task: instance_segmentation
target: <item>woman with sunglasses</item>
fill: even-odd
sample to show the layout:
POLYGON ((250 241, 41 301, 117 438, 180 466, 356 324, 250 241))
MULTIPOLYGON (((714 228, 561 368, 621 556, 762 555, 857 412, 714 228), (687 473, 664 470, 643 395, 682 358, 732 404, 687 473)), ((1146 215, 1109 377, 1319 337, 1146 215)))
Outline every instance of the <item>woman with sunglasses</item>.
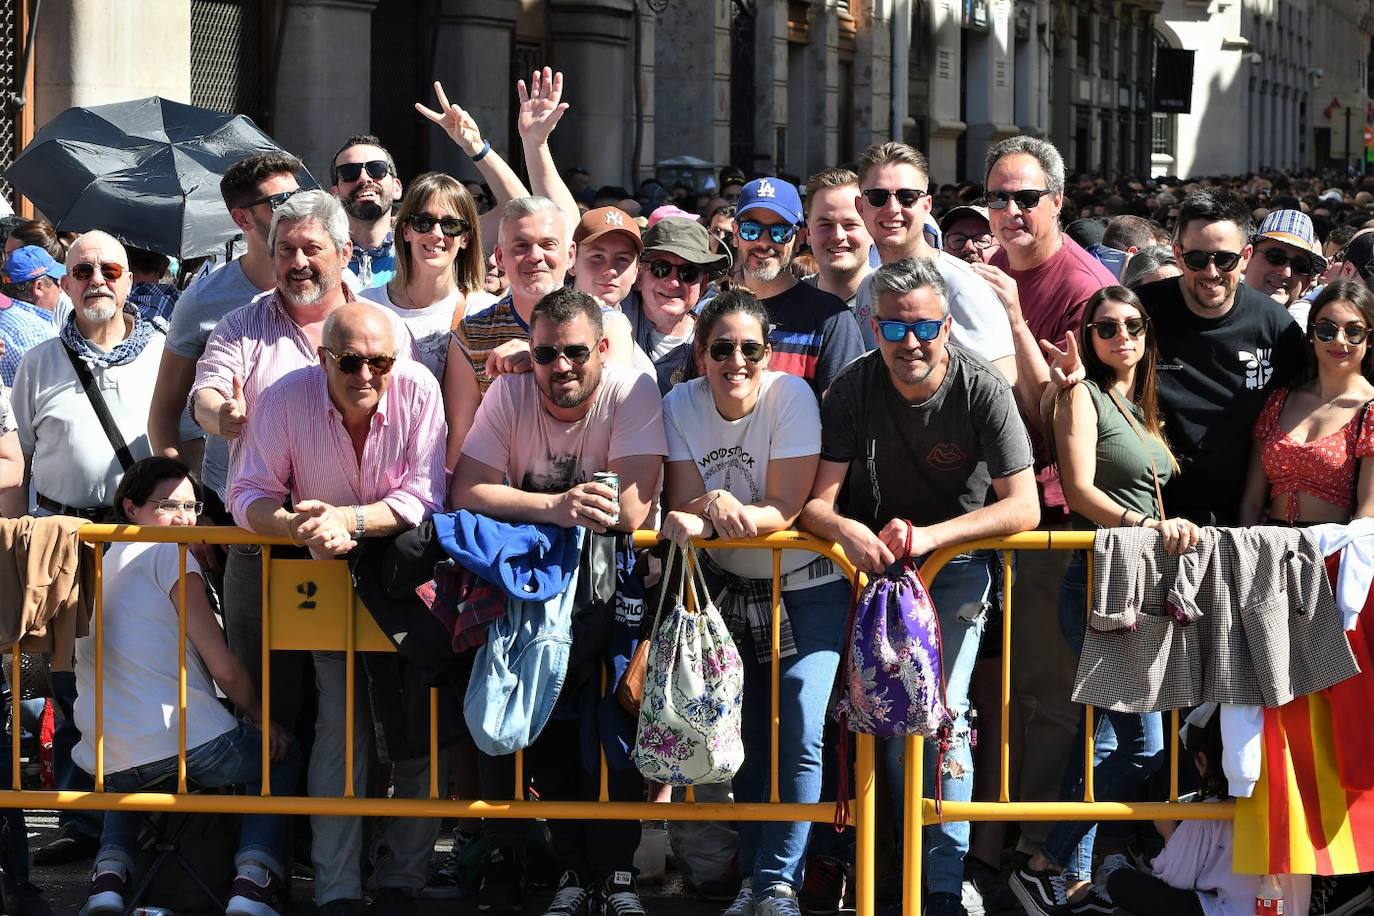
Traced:
MULTIPOLYGON (((809 495, 819 460, 820 426, 816 398, 802 378, 769 369, 768 312, 749 290, 731 289, 712 299, 697 322, 694 348, 702 376, 676 385, 663 400, 669 447, 661 537, 683 543, 694 537, 738 539, 790 529, 809 495)), ((829 694, 838 665, 845 621, 834 617, 832 608, 847 605, 850 587, 829 562, 804 550, 781 553, 782 645, 780 668, 779 795, 784 802, 816 802, 820 795, 822 733, 829 694)), ((710 582, 723 582, 722 612, 737 634, 744 664, 743 733, 746 760, 732 783, 738 801, 766 801, 769 785, 772 558, 765 551, 713 549, 702 560, 710 582)), ((732 912, 752 901, 759 916, 795 916, 810 823, 740 823, 739 872, 748 879, 732 912)))
POLYGON ((392 309, 405 323, 413 335, 423 363, 442 381, 451 328, 471 307, 484 307, 495 301, 484 289, 484 262, 476 205, 465 186, 447 174, 432 172, 421 175, 412 182, 403 197, 397 217, 396 275, 387 285, 363 291, 360 296, 392 309))
MULTIPOLYGON (((124 542, 111 545, 103 560, 103 683, 96 685, 96 636, 82 637, 76 644, 78 693, 73 716, 83 735, 72 760, 88 772, 94 772, 96 731, 95 697, 103 690, 103 730, 105 786, 116 793, 145 790, 176 778, 178 770, 178 727, 175 716, 179 689, 179 549, 174 543, 124 542)), ((270 743, 271 787, 278 795, 293 791, 299 762, 293 739, 272 721, 265 722, 255 686, 242 662, 231 653, 209 603, 198 562, 188 553, 185 558, 186 765, 188 778, 207 788, 244 784, 248 794, 257 795, 261 781, 261 742, 270 743), (216 687, 251 721, 239 721, 219 702, 216 687)), ((158 455, 135 462, 124 475, 113 496, 117 522, 149 527, 194 526, 202 507, 186 464, 158 455)), ((258 914, 283 911, 283 879, 290 865, 286 817, 274 815, 245 815, 227 914, 258 914)), ((139 852, 140 819, 134 811, 106 811, 89 896, 81 915, 124 913, 126 888, 131 888, 139 852)))
POLYGON ((1271 523, 1301 525, 1325 522, 1347 523, 1352 517, 1374 516, 1374 473, 1360 459, 1374 453, 1374 383, 1374 352, 1368 336, 1374 325, 1374 295, 1360 282, 1340 279, 1328 285, 1312 304, 1307 331, 1312 363, 1306 378, 1294 387, 1277 389, 1271 394, 1255 426, 1253 448, 1240 515, 1241 524, 1271 523))
MULTIPOLYGON (((1090 529, 1141 526, 1157 529, 1167 552, 1181 554, 1197 544, 1199 528, 1187 519, 1165 517, 1161 491, 1178 466, 1164 434, 1155 385, 1156 348, 1154 330, 1136 293, 1120 285, 1101 289, 1085 303, 1077 345, 1087 378, 1058 395, 1051 422, 1061 482, 1074 527, 1090 529)), ((1159 713, 1136 714, 1099 711, 1095 719, 1093 776, 1097 800, 1128 800, 1163 762, 1162 720, 1159 713)), ((1096 897, 1091 882, 1095 823, 1068 822, 1057 825, 1036 855, 1010 879, 1013 892, 1032 913, 1043 913, 1062 888, 1073 906, 1107 905, 1096 897)), ((1087 560, 1085 552, 1075 552, 1062 582, 1059 611, 1061 631, 1075 652, 1082 652, 1087 591, 1087 560)), ((1065 774, 1061 796, 1067 799, 1082 797, 1083 759, 1075 753, 1065 774)), ((1082 725, 1074 747, 1083 747, 1082 725)), ((1076 345, 1069 332, 1069 347, 1076 345)))

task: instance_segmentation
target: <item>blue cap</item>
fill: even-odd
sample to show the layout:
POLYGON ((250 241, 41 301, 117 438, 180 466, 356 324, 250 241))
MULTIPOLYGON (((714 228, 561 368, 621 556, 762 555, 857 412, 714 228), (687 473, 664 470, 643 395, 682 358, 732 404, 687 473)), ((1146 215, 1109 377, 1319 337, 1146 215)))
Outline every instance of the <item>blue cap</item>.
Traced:
POLYGON ((24 246, 14 251, 3 264, 2 270, 9 283, 17 284, 26 282, 45 276, 55 279, 61 278, 66 272, 65 268, 51 257, 46 250, 38 246, 24 246))
POLYGON ((793 225, 803 225, 804 218, 800 196, 796 188, 790 183, 775 177, 763 177, 745 184, 736 203, 737 218, 752 209, 766 209, 781 216, 793 225))

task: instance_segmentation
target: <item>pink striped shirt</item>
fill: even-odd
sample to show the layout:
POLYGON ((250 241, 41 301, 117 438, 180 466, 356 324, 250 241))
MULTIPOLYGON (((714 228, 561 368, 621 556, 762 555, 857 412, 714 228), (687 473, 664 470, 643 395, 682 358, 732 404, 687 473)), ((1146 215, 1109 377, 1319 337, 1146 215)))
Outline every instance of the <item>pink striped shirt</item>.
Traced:
MULTIPOLYGON (((196 395, 203 389, 215 390, 227 399, 233 395, 233 379, 236 375, 243 383, 247 417, 244 428, 245 434, 252 428, 257 400, 271 385, 290 372, 320 362, 316 350, 300 327, 291 317, 277 290, 270 295, 238 308, 226 315, 215 328, 197 365, 197 371, 188 400, 193 412, 196 395)), ((416 359, 412 336, 401 321, 388 310, 378 307, 393 322, 398 360, 416 359)), ((243 438, 229 440, 228 484, 232 485, 240 469, 243 438)), ((357 301, 346 285, 343 292, 347 301, 357 301)))
POLYGON ((265 498, 280 504, 288 494, 294 502, 313 498, 335 506, 363 505, 380 501, 390 506, 400 518, 414 526, 442 507, 446 489, 445 443, 447 431, 441 389, 431 373, 419 362, 409 361, 394 366, 389 384, 374 414, 360 460, 328 392, 325 370, 318 364, 289 373, 265 391, 257 403, 254 421, 245 428, 239 472, 231 482, 229 507, 238 525, 248 528, 247 509, 254 501, 265 498))

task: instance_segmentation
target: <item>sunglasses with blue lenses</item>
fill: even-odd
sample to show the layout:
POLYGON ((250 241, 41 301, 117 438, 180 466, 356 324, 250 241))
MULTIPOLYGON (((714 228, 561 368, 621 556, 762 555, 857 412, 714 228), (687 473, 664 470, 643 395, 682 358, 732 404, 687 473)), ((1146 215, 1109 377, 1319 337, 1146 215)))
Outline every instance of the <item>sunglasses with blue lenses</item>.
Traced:
POLYGON ((766 228, 772 243, 779 245, 784 245, 793 239, 797 231, 797 226, 789 224, 773 224, 767 225, 751 220, 744 220, 738 222, 738 236, 741 240, 751 242, 758 240, 766 228))
POLYGON ((895 320, 878 320, 877 323, 883 339, 891 343, 899 343, 905 340, 908 333, 914 334, 919 341, 928 342, 935 339, 939 334, 944 324, 944 319, 927 319, 909 323, 895 320))

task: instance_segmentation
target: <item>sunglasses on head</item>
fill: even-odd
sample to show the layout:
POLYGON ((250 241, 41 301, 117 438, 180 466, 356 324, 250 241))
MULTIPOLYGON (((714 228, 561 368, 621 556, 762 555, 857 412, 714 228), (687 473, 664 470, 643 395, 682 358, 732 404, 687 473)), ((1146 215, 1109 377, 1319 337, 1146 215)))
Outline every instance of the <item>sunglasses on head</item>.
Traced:
POLYGON ((1192 250, 1183 253, 1180 260, 1190 271, 1199 272, 1206 270, 1209 263, 1215 262, 1217 269, 1222 272, 1227 272, 1236 268, 1242 258, 1238 252, 1220 251, 1211 252, 1199 250, 1192 250))
POLYGON ((752 340, 736 341, 725 339, 721 339, 712 343, 709 348, 708 353, 712 360, 719 363, 730 359, 737 350, 751 363, 757 363, 761 361, 767 350, 767 345, 761 342, 752 340))
POLYGON ((271 210, 275 211, 303 189, 298 188, 292 190, 275 193, 261 197, 250 202, 247 206, 251 207, 266 203, 271 210))
POLYGON ((1107 341, 1116 338, 1123 326, 1128 336, 1132 338, 1138 338, 1144 333, 1149 321, 1143 317, 1134 317, 1122 320, 1112 319, 1103 319, 1089 323, 1086 327, 1095 332, 1100 339, 1107 341))
POLYGON ((758 240, 766 229, 772 242, 777 245, 782 245, 790 242, 797 232, 797 226, 789 224, 771 224, 766 226, 756 221, 746 220, 738 222, 738 237, 745 241, 752 242, 758 240))
POLYGON ((348 163, 335 166, 336 181, 351 182, 358 181, 365 168, 370 178, 375 181, 379 181, 391 173, 391 166, 384 160, 371 160, 363 163, 348 163))
POLYGON ((651 275, 657 279, 666 279, 676 271, 677 279, 686 286, 695 282, 705 274, 704 269, 699 266, 691 264, 674 264, 662 259, 652 259, 644 262, 651 275))
POLYGON ((377 355, 367 356, 350 351, 338 354, 327 348, 322 348, 335 362, 340 370, 344 373, 350 375, 358 373, 365 362, 375 375, 385 375, 391 371, 395 362, 395 357, 388 355, 377 355))
POLYGON ((1290 255, 1289 253, 1280 248, 1270 247, 1259 252, 1266 262, 1275 267, 1281 267, 1290 263, 1293 273, 1307 276, 1311 276, 1314 271, 1314 264, 1312 258, 1308 255, 1300 253, 1290 255))
POLYGON ((944 319, 927 319, 909 323, 896 320, 880 320, 877 323, 883 339, 891 343, 899 343, 905 340, 908 333, 914 334, 919 341, 928 342, 935 339, 939 334, 944 324, 944 319))
POLYGON ((881 188, 874 188, 861 191, 868 205, 878 209, 885 206, 890 198, 895 196, 900 206, 906 208, 912 207, 923 197, 928 196, 928 191, 921 189, 902 189, 892 190, 881 188))
POLYGON ((1052 193, 1050 189, 1025 189, 1014 191, 988 191, 985 195, 986 206, 991 210, 999 210, 1006 209, 1010 202, 1015 202, 1020 210, 1034 209, 1043 197, 1052 193))
POLYGON ((572 363, 576 365, 584 365, 589 359, 593 348, 586 345, 575 344, 562 347, 550 345, 542 345, 531 348, 532 359, 539 365, 544 366, 549 365, 556 361, 560 355, 564 356, 572 363))
POLYGON ((421 234, 429 233, 437 223, 443 235, 450 238, 459 236, 468 231, 470 226, 467 220, 460 217, 436 217, 426 213, 417 213, 409 216, 408 223, 412 229, 421 234))
POLYGON ((1347 343, 1353 346, 1357 346, 1365 341, 1370 330, 1363 325, 1353 322, 1342 327, 1328 319, 1318 319, 1313 326, 1313 334, 1316 339, 1324 343, 1329 343, 1335 340, 1338 332, 1343 334, 1347 343))
POLYGON ((124 265, 114 262, 104 262, 98 265, 89 263, 80 263, 72 266, 68 272, 77 281, 86 282, 91 280, 98 266, 101 274, 105 281, 112 283, 118 281, 124 274, 127 269, 124 265))

